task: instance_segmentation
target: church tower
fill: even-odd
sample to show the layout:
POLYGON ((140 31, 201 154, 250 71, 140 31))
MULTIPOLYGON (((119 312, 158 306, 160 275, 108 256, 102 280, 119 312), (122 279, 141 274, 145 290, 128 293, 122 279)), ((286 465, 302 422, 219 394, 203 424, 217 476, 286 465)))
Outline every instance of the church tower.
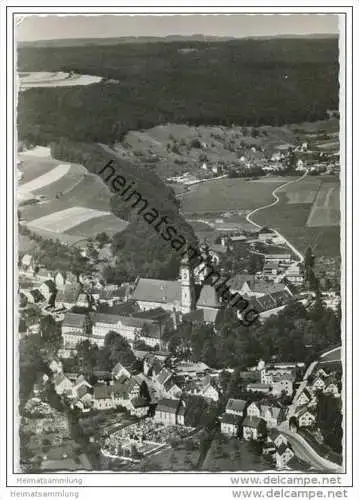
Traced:
POLYGON ((195 292, 193 272, 192 267, 189 263, 187 254, 181 261, 180 270, 181 292, 181 307, 182 313, 186 314, 195 309, 195 292))

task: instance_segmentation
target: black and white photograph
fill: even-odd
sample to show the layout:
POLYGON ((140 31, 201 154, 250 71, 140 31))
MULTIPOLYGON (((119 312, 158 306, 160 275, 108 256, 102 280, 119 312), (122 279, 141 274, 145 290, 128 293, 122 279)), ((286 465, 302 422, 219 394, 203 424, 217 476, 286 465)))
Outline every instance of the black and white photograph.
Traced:
POLYGON ((8 159, 6 164, 7 234, 7 303, 6 352, 13 379, 6 384, 8 406, 7 474, 12 474, 12 485, 84 486, 87 479, 115 486, 144 484, 182 487, 196 478, 203 487, 208 479, 231 488, 234 496, 272 485, 272 498, 280 486, 297 493, 294 485, 316 492, 304 498, 356 498, 343 487, 353 480, 352 305, 350 247, 352 228, 352 117, 349 17, 350 8, 313 9, 264 11, 200 12, 156 12, 144 7, 141 12, 61 10, 17 9, 8 20, 8 109, 14 124, 7 127, 8 159), (68 478, 62 482, 45 482, 47 477, 68 478), (271 482, 271 474, 284 481, 271 482))

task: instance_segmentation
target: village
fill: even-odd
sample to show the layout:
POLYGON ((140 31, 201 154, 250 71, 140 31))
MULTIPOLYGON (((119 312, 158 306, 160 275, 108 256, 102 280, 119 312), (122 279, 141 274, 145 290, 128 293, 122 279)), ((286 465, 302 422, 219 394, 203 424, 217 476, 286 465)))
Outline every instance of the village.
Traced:
MULTIPOLYGON (((238 273, 227 281, 231 292, 243 296, 258 313, 260 322, 279 313, 289 304, 296 302, 310 308, 315 296, 304 287, 304 265, 279 236, 270 229, 263 228, 255 233, 224 232, 216 245, 201 244, 201 251, 207 266, 201 269, 193 268, 185 257, 181 263, 179 280, 173 281, 139 278, 135 282, 118 285, 107 284, 99 272, 87 275, 48 271, 29 254, 20 255, 19 272, 20 339, 42 334, 41 321, 49 317, 60 334, 59 346, 47 356, 47 374, 37 378, 29 400, 36 406, 42 404, 41 395, 50 383, 63 407, 84 421, 103 415, 96 425, 89 429, 88 438, 104 458, 121 463, 121 468, 132 466, 151 456, 159 456, 169 449, 173 440, 192 440, 209 424, 205 417, 211 416, 211 426, 225 438, 260 443, 263 456, 278 469, 317 464, 317 454, 307 443, 300 454, 292 443, 307 429, 316 433, 316 407, 319 393, 341 397, 340 373, 335 365, 324 368, 313 362, 307 370, 303 360, 284 362, 258 359, 256 366, 249 366, 240 373, 240 387, 243 398, 225 398, 224 378, 232 376, 234 370, 228 367, 214 368, 201 361, 191 361, 191 349, 169 350, 169 332, 175 331, 187 322, 215 326, 223 312, 223 303, 208 278, 210 262, 223 271, 222 260, 238 242, 245 243, 253 254, 259 256, 259 269, 252 273, 238 273), (80 370, 74 361, 81 353, 82 357, 91 359, 91 349, 110 354, 105 369, 80 370), (132 362, 112 362, 111 352, 129 349, 132 362)), ((68 465, 69 453, 60 454, 51 462, 37 443, 34 459, 42 471, 60 467, 63 459, 68 465)), ((339 304, 335 294, 331 305, 335 311, 339 304)), ((83 461, 73 468, 83 469, 83 461)), ((322 468, 327 467, 323 458, 322 468)))

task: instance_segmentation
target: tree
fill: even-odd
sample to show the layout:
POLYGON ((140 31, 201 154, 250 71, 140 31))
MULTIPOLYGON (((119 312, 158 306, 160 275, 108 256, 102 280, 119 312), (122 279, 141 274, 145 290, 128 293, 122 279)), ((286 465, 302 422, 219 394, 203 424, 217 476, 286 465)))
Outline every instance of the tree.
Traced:
POLYGON ((111 241, 110 238, 107 233, 103 232, 102 232, 98 234, 97 233, 95 240, 99 243, 101 248, 106 244, 110 242, 111 241))
POLYGON ((61 329, 59 323, 58 324, 50 314, 41 318, 40 323, 40 334, 43 340, 46 344, 51 345, 58 349, 61 343, 61 329))
POLYGON ((119 362, 123 365, 130 370, 136 365, 136 359, 130 346, 126 339, 120 335, 116 332, 110 331, 106 336, 104 340, 104 347, 100 350, 101 352, 100 362, 102 363, 101 369, 108 370, 112 370, 115 365, 119 362))
POLYGON ((320 394, 318 395, 317 414, 317 423, 323 435, 326 444, 327 444, 335 451, 339 453, 342 451, 342 439, 343 435, 342 424, 342 415, 341 402, 340 398, 336 398, 331 395, 320 394))
POLYGON ((90 340, 86 340, 79 343, 77 347, 77 356, 76 356, 78 368, 83 375, 87 378, 92 374, 95 368, 97 359, 98 349, 97 345, 93 345, 88 341, 90 340))

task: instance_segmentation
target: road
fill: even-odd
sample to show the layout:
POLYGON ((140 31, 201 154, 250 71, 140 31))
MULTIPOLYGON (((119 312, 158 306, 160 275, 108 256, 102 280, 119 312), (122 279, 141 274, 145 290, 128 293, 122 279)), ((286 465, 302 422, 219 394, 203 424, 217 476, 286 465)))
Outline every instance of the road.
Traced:
MULTIPOLYGON (((287 186, 302 181, 307 175, 309 170, 306 170, 304 174, 300 177, 294 180, 285 183, 277 187, 273 190, 272 195, 274 197, 274 201, 269 204, 257 208, 248 213, 246 217, 247 222, 248 222, 256 227, 261 230, 262 226, 253 221, 251 218, 254 214, 262 210, 275 206, 279 201, 279 197, 277 196, 277 192, 287 186)), ((285 237, 277 231, 273 230, 276 235, 284 240, 287 245, 292 251, 298 257, 300 262, 304 262, 304 257, 285 237)))
POLYGON ((301 459, 310 464, 315 468, 323 472, 334 473, 339 473, 343 472, 342 468, 338 465, 324 458, 317 454, 311 446, 306 442, 304 438, 296 433, 291 432, 288 427, 288 422, 284 422, 277 428, 281 433, 287 437, 288 441, 291 445, 296 455, 301 459))

